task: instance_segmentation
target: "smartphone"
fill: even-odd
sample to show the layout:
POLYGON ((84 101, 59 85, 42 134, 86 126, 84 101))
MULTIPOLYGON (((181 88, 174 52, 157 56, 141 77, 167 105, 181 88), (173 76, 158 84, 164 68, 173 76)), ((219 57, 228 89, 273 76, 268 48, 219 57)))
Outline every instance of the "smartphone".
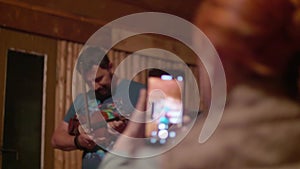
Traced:
POLYGON ((184 97, 184 73, 179 70, 169 70, 151 69, 148 71, 147 82, 147 100, 146 121, 145 134, 147 141, 151 144, 165 144, 168 140, 176 137, 176 130, 181 127, 183 123, 184 97))

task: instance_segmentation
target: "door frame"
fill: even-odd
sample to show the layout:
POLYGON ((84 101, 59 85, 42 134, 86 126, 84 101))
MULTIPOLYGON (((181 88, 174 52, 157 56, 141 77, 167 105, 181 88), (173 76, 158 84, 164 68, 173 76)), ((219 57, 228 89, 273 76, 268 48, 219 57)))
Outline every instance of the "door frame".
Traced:
MULTIPOLYGON (((1 39, 0 44, 0 148, 3 144, 4 115, 5 106, 5 94, 7 54, 7 50, 12 50, 19 51, 27 53, 42 55, 44 56, 45 65, 44 69, 43 96, 43 106, 41 142, 41 169, 53 169, 54 151, 51 145, 51 139, 52 133, 54 129, 55 107, 55 95, 56 73, 56 65, 57 45, 57 41, 53 39, 32 34, 25 33, 7 29, 0 27, 0 35, 1 39)), ((2 167, 2 155, 0 155, 0 164, 2 167)))

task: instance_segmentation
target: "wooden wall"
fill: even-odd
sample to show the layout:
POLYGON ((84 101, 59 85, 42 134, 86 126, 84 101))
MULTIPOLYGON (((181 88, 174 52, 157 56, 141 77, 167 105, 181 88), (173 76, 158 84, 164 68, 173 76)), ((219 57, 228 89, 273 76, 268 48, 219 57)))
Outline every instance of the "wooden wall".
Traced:
MULTIPOLYGON (((167 5, 159 5, 145 0, 146 6, 136 6, 136 3, 142 3, 126 0, 92 0, 88 1, 82 0, 73 0, 53 1, 47 0, 43 1, 37 0, 0 0, 0 27, 4 32, 11 31, 16 34, 20 33, 33 38, 45 38, 57 44, 62 41, 74 42, 78 44, 84 44, 87 39, 97 30, 107 23, 123 16, 134 13, 148 11, 153 11, 157 6, 163 12, 167 12, 167 5), (151 5, 148 9, 147 4, 151 5)), ((155 35, 148 34, 132 37, 116 45, 114 48, 122 51, 131 52, 146 48, 161 48, 174 53, 181 57, 184 61, 192 65, 195 65, 195 57, 193 52, 189 50, 186 46, 175 40, 161 36, 155 35)), ((47 153, 45 157, 45 169, 50 169, 54 167, 53 160, 54 149, 51 149, 49 141, 55 125, 48 122, 46 137, 46 147, 47 153)), ((190 11, 185 8, 185 13, 181 14, 183 17, 190 18, 190 11)), ((54 121, 55 116, 54 112, 48 112, 50 121, 54 121)), ((52 70, 51 79, 57 79, 57 73, 52 70)), ((53 93, 48 95, 52 101, 56 99, 53 93)), ((54 47, 51 53, 59 53, 54 47)), ((7 41, 7 38, 0 37, 1 41, 7 41)), ((51 69, 56 69, 55 65, 51 65, 51 69)), ((180 8, 180 6, 173 4, 173 7, 180 8)), ((55 80, 52 80, 52 89, 54 89, 53 85, 55 80)), ((54 110, 53 104, 49 110, 54 110)), ((37 44, 31 43, 32 47, 37 44)), ((43 46, 48 44, 38 44, 43 46)), ((175 9, 171 12, 176 13, 175 9)), ((162 1, 156 0, 157 3, 162 1)), ((2 71, 0 79, 2 79, 2 71)), ((0 62, 0 65, 5 64, 0 62)), ((11 39, 15 39, 13 36, 11 39)))

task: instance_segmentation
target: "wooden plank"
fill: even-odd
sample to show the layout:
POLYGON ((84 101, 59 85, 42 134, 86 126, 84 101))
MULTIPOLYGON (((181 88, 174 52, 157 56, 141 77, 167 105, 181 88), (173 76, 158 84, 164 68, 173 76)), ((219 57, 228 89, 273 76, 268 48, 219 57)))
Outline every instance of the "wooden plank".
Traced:
POLYGON ((191 49, 179 41, 165 36, 152 34, 141 34, 143 35, 139 35, 133 36, 122 41, 113 47, 113 48, 121 51, 136 52, 136 51, 148 48, 157 48, 172 52, 188 64, 192 65, 196 65, 197 56, 191 49))
MULTIPOLYGON (((101 20, 82 16, 71 13, 52 9, 47 6, 39 6, 35 4, 28 4, 23 2, 17 1, 0 0, 0 11, 3 13, 0 16, 0 26, 15 29, 40 35, 51 37, 57 39, 61 39, 81 43, 85 43, 90 36, 105 24, 105 21, 101 20)), ((141 35, 143 36, 136 37, 132 40, 121 43, 116 47, 118 49, 130 52, 133 52, 144 47, 160 48, 168 50, 182 57, 184 61, 191 64, 195 63, 195 57, 190 57, 194 54, 183 45, 169 38, 149 35, 141 35)), ((110 39, 112 35, 107 33, 107 37, 101 37, 103 38, 110 39)), ((121 3, 116 8, 118 9, 121 7, 121 3)), ((109 14, 114 12, 114 8, 109 14)), ((128 14, 130 10, 125 10, 128 14)))
POLYGON ((0 16, 0 20, 1 26, 11 28, 42 35, 71 41, 84 43, 95 31, 101 27, 100 22, 98 23, 86 20, 80 20, 78 16, 77 20, 75 16, 60 13, 50 12, 45 9, 41 8, 31 8, 33 9, 26 8, 26 5, 20 5, 12 4, 1 1, 0 4, 0 10, 2 14, 0 16))

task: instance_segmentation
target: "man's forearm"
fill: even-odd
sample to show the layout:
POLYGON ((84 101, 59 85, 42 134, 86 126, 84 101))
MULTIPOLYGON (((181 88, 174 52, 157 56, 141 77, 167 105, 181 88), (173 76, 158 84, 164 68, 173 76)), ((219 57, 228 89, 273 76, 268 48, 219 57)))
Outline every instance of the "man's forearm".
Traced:
POLYGON ((77 149, 76 144, 75 146, 74 140, 75 136, 69 135, 67 131, 68 124, 66 122, 62 122, 58 127, 53 134, 51 142, 53 147, 59 149, 66 151, 74 150, 77 149))

